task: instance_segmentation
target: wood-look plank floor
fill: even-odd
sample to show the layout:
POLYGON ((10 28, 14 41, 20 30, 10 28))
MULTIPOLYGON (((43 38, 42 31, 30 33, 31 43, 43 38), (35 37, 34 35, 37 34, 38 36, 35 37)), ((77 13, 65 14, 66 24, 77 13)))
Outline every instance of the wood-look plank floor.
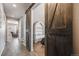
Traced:
POLYGON ((34 51, 33 52, 29 52, 24 45, 20 42, 19 41, 18 39, 14 39, 6 43, 4 50, 1 56, 44 56, 44 47, 42 47, 40 43, 36 44, 34 48, 34 51))
POLYGON ((39 56, 45 56, 45 46, 43 45, 39 42, 35 44, 34 45, 34 53, 39 56))

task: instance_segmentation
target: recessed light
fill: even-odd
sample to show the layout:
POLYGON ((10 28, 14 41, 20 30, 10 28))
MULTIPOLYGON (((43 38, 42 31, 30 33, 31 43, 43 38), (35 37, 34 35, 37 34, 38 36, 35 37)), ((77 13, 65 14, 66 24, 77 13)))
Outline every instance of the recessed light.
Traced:
POLYGON ((16 4, 13 4, 13 7, 16 7, 16 4))

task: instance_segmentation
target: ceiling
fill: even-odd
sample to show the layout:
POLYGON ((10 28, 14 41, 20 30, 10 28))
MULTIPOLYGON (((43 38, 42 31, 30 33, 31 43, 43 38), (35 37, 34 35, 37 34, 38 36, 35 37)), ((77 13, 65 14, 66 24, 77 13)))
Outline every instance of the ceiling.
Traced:
POLYGON ((5 3, 3 4, 5 13, 7 17, 11 17, 17 19, 21 18, 25 13, 25 12, 31 4, 32 3, 5 3))

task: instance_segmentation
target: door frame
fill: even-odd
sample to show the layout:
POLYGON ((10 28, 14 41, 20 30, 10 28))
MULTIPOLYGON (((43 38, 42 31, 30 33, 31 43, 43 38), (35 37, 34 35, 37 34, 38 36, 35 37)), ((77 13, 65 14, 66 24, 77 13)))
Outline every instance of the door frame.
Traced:
MULTIPOLYGON (((40 3, 38 3, 34 5, 31 9, 31 26, 32 30, 31 28, 31 33, 35 32, 34 31, 33 28, 34 30, 33 18, 33 9, 34 9, 40 5, 40 3)), ((33 45, 34 36, 35 35, 31 34, 32 38, 31 36, 32 42, 32 52, 34 50, 33 45)), ((46 45, 47 43, 46 42, 46 37, 45 40, 45 56, 46 54, 46 50, 47 52, 46 47, 47 49, 46 45)), ((45 3, 44 5, 44 14, 45 12, 45 3)), ((46 15, 46 14, 44 16, 48 17, 46 15)), ((45 18, 44 18, 45 20, 47 19, 45 18)), ((37 20, 37 22, 38 22, 38 21, 37 20)))
POLYGON ((34 30, 33 25, 33 12, 34 8, 35 8, 40 4, 35 4, 31 9, 31 51, 34 51, 33 45, 34 47, 33 43, 34 37, 33 33, 34 32, 33 28, 34 30))

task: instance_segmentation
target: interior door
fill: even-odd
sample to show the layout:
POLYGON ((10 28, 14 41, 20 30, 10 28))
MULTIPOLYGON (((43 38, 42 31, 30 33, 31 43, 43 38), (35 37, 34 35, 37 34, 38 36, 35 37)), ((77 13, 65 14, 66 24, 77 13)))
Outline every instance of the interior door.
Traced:
POLYGON ((45 26, 46 40, 46 55, 51 56, 55 56, 68 55, 72 55, 72 40, 73 42, 72 37, 72 4, 68 4, 54 3, 49 3, 45 5, 45 26))

